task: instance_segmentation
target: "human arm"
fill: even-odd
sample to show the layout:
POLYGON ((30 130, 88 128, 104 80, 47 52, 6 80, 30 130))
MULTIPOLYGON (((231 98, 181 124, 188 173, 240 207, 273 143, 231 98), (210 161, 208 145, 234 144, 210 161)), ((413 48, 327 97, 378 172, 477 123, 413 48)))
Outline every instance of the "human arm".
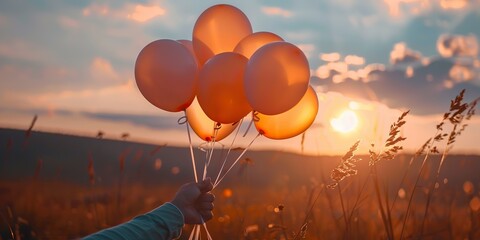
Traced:
POLYGON ((181 230, 184 224, 199 224, 209 220, 214 216, 212 215, 214 196, 210 191, 214 188, 209 178, 199 183, 188 183, 179 188, 175 196, 170 202, 164 204, 148 213, 136 217, 130 221, 117 226, 100 231, 84 238, 84 240, 94 240, 103 239, 107 240, 153 239, 173 239, 178 238, 181 234, 181 230))

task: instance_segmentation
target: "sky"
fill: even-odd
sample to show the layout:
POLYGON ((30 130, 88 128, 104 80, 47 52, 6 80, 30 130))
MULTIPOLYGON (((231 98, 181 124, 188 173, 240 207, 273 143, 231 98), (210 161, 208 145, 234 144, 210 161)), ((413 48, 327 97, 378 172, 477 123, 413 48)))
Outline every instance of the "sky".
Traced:
MULTIPOLYGON (((373 143, 385 141, 389 127, 403 111, 410 110, 402 135, 408 138, 404 144, 407 151, 414 151, 435 134, 435 127, 448 109, 450 102, 462 89, 466 89, 465 100, 470 101, 480 96, 480 60, 479 56, 480 22, 480 2, 464 0, 355 0, 237 1, 122 1, 71 1, 49 0, 27 1, 5 0, 0 2, 0 127, 26 129, 34 115, 38 115, 35 130, 94 136, 101 130, 107 138, 118 139, 127 132, 132 140, 158 144, 185 145, 189 143, 186 126, 177 123, 182 114, 163 111, 148 103, 140 93, 135 83, 134 66, 138 53, 149 43, 158 39, 191 40, 193 27, 198 16, 209 7, 221 3, 231 4, 244 12, 250 21, 254 32, 265 31, 274 33, 299 47, 307 57, 311 71, 310 84, 316 89, 319 100, 319 110, 314 124, 307 130, 302 144, 301 136, 286 140, 260 138, 252 144, 253 148, 277 149, 318 154, 343 154, 359 139, 364 152, 373 143), (342 115, 352 128, 340 132, 334 125, 342 115)), ((469 126, 455 144, 454 151, 462 153, 480 153, 476 139, 480 134, 480 118, 474 117, 468 122, 469 126)), ((250 129, 245 137, 240 136, 248 130, 246 124, 241 127, 234 144, 245 146, 253 139, 255 130, 250 129)), ((192 136, 194 145, 202 145, 201 140, 192 136)), ((233 141, 231 137, 222 142, 226 147, 233 141)))

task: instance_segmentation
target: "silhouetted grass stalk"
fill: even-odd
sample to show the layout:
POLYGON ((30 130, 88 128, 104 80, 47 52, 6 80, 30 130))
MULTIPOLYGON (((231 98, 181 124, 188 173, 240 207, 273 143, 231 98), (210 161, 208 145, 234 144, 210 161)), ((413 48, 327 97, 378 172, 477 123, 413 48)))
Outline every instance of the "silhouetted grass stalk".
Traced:
MULTIPOLYGON (((316 204, 316 203, 324 189, 325 189, 325 185, 323 184, 321 184, 317 194, 315 198, 311 204, 306 212, 305 217, 300 228, 296 234, 295 235, 293 240, 297 240, 299 238, 297 237, 305 238, 305 235, 308 228, 308 220, 310 217, 316 204)), ((315 187, 314 189, 311 191, 315 191, 315 187)))
POLYGON ((478 100, 478 98, 468 104, 462 102, 464 89, 460 95, 461 97, 459 102, 453 101, 450 108, 449 121, 453 124, 453 128, 450 133, 444 150, 441 157, 439 164, 437 168, 434 180, 430 186, 429 192, 428 190, 427 194, 427 198, 426 205, 422 222, 420 230, 420 236, 422 236, 425 223, 427 217, 430 204, 433 193, 435 190, 435 186, 438 180, 442 167, 447 156, 456 140, 456 137, 460 135, 466 128, 467 124, 462 124, 464 120, 470 120, 475 113, 475 108, 478 100), (459 129, 460 124, 461 128, 459 129))
MULTIPOLYGON (((392 226, 391 218, 389 217, 390 215, 388 208, 388 201, 385 208, 382 202, 381 193, 377 174, 376 167, 374 164, 371 168, 372 180, 375 191, 375 193, 379 207, 381 215, 382 221, 384 225, 387 236, 387 239, 394 239, 394 236, 392 226)), ((388 195, 388 192, 384 194, 388 195)))
MULTIPOLYGON (((394 234, 390 210, 388 202, 388 191, 385 191, 385 203, 383 203, 382 197, 382 193, 380 187, 376 166, 379 161, 384 160, 393 160, 398 152, 404 148, 398 145, 405 140, 407 139, 399 135, 401 129, 406 122, 404 119, 410 111, 407 111, 402 113, 400 117, 390 127, 389 136, 385 142, 382 150, 377 154, 373 149, 369 150, 370 158, 369 164, 370 166, 370 175, 372 175, 372 181, 374 188, 382 219, 388 239, 394 239, 394 234)), ((372 144, 372 148, 375 146, 372 144)))
POLYGON ((345 223, 345 234, 344 238, 349 238, 350 226, 350 222, 348 217, 347 219, 347 211, 345 207, 341 189, 340 188, 340 182, 346 178, 355 175, 359 172, 356 168, 355 170, 356 164, 354 164, 362 159, 356 159, 354 153, 357 149, 360 142, 361 141, 357 141, 351 146, 349 150, 342 158, 338 166, 332 170, 330 178, 334 181, 332 184, 327 185, 327 188, 332 189, 338 186, 339 196, 340 200, 343 214, 343 218, 345 223))
POLYGON ((347 212, 345 207, 343 198, 341 189, 340 182, 337 186, 338 191, 341 205, 343 214, 343 218, 345 223, 345 238, 348 239, 349 239, 349 233, 350 231, 349 222, 347 218, 347 212))
MULTIPOLYGON (((411 157, 407 168, 403 175, 401 180, 397 189, 400 189, 403 185, 412 167, 413 163, 417 158, 419 156, 423 153, 425 149, 431 140, 430 138, 426 143, 424 143, 422 147, 411 157)), ((395 194, 395 196, 392 202, 392 204, 390 208, 390 211, 392 211, 395 205, 398 198, 398 194, 395 194)))
MULTIPOLYGON (((435 185, 435 183, 438 179, 439 172, 447 153, 448 155, 450 138, 455 137, 455 125, 460 124, 464 117, 464 113, 468 108, 467 115, 471 115, 467 118, 469 119, 474 113, 474 108, 478 99, 474 100, 471 104, 469 109, 468 106, 470 105, 462 102, 464 97, 465 89, 463 89, 455 98, 454 100, 451 100, 449 111, 444 114, 442 119, 440 123, 436 125, 436 132, 433 138, 428 139, 419 151, 420 156, 425 149, 425 156, 423 160, 419 171, 417 176, 411 193, 409 199, 406 211, 403 222, 401 233, 401 239, 403 239, 406 224, 412 205, 414 194, 418 186, 419 180, 424 169, 428 158, 430 153, 439 153, 438 149, 436 148, 435 143, 440 142, 450 134, 443 133, 443 128, 445 124, 446 120, 449 120, 454 126, 447 143, 447 147, 442 155, 442 158, 437 171, 438 175, 437 175, 433 184, 433 188, 435 185)), ((423 233, 423 227, 426 216, 426 212, 422 223, 420 233, 420 238, 423 233)), ((427 205, 429 205, 431 196, 430 191, 427 194, 427 205)), ((460 134, 465 128, 466 125, 461 127, 460 134)))
MULTIPOLYGON (((419 172, 417 176, 408 201, 407 207, 403 221, 400 237, 400 239, 403 239, 404 233, 405 228, 407 220, 409 215, 413 200, 414 194, 419 182, 421 175, 426 163, 426 161, 428 158, 428 152, 430 151, 427 151, 421 164, 419 172)), ((433 146, 433 142, 432 142, 430 146, 433 146)))

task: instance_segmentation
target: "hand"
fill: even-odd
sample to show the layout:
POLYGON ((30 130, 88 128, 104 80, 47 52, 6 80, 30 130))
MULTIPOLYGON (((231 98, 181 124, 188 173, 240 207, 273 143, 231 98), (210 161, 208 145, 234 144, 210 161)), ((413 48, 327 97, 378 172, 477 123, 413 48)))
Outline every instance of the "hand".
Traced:
POLYGON ((210 178, 208 178, 198 183, 188 183, 180 187, 171 203, 178 207, 184 216, 184 220, 186 224, 201 224, 213 218, 213 214, 212 211, 214 206, 213 202, 215 197, 210 191, 214 188, 210 178))

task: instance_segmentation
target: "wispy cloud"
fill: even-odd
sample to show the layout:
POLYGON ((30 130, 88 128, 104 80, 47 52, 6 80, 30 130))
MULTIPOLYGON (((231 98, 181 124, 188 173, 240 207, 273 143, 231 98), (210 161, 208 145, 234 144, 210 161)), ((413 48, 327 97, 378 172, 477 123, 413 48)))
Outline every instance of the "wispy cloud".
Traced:
POLYGON ((446 11, 453 11, 467 8, 470 4, 471 5, 475 4, 475 1, 463 0, 384 0, 389 12, 392 17, 401 17, 407 14, 413 15, 417 15, 421 14, 426 13, 433 10, 440 9, 446 11))
POLYGON ((405 63, 413 62, 421 60, 422 56, 420 52, 413 50, 407 47, 407 43, 401 42, 396 44, 395 44, 391 52, 390 53, 390 63, 394 64, 405 63))
POLYGON ((368 76, 375 71, 383 71, 386 67, 382 64, 369 64, 365 66, 366 63, 365 58, 357 55, 349 54, 344 57, 342 62, 342 55, 336 52, 331 53, 321 53, 319 56, 322 61, 326 62, 325 64, 321 65, 314 71, 313 75, 321 79, 331 79, 332 83, 337 84, 345 81, 346 80, 361 81, 368 82, 369 80, 368 76))
POLYGON ((109 6, 105 4, 91 3, 93 4, 91 4, 83 9, 82 14, 85 16, 97 15, 101 15, 105 16, 105 15, 109 14, 110 10, 109 6))
POLYGON ((178 126, 178 118, 171 116, 150 115, 142 114, 125 114, 100 112, 96 113, 90 112, 82 112, 81 114, 91 118, 106 120, 116 122, 128 122, 135 125, 148 127, 150 128, 162 130, 174 128, 178 126))
POLYGON ((477 39, 475 35, 457 35, 443 34, 438 38, 437 43, 437 49, 441 56, 445 57, 460 56, 473 56, 473 57, 477 56, 479 47, 477 39))
POLYGON ((156 17, 161 16, 166 14, 166 9, 158 5, 154 4, 132 4, 126 3, 122 5, 111 6, 107 4, 92 3, 88 6, 84 8, 82 12, 83 16, 87 17, 100 16, 109 17, 113 17, 119 19, 126 19, 141 23, 146 22, 156 17))
POLYGON ((337 52, 332 52, 334 53, 321 53, 319 56, 320 59, 327 62, 334 62, 340 60, 341 55, 337 52))
POLYGON ((153 113, 158 113, 161 115, 166 115, 166 112, 160 110, 149 103, 142 96, 133 80, 124 83, 94 88, 79 90, 72 90, 54 91, 45 93, 33 94, 27 94, 18 92, 14 95, 9 96, 10 102, 19 100, 27 103, 26 106, 39 109, 43 108, 52 111, 63 110, 91 112, 129 113, 133 114, 144 113, 152 114, 153 113))
POLYGON ((150 6, 137 4, 134 8, 134 11, 130 14, 127 15, 128 18, 138 22, 145 22, 154 18, 158 16, 164 15, 166 12, 166 10, 160 6, 152 5, 150 6))
POLYGON ((413 113, 423 115, 440 113, 446 109, 443 107, 448 105, 449 99, 453 98, 462 89, 469 89, 468 96, 480 96, 480 88, 475 87, 475 81, 480 82, 480 75, 476 75, 472 74, 473 66, 466 67, 466 65, 457 66, 454 59, 436 58, 431 60, 430 64, 425 66, 421 64, 415 66, 403 67, 390 66, 379 71, 370 72, 367 77, 369 81, 357 81, 347 78, 340 82, 336 80, 334 75, 319 82, 320 86, 326 91, 333 91, 342 93, 348 96, 363 99, 372 99, 372 96, 379 101, 385 103, 390 107, 395 108, 411 108, 413 113))
POLYGON ((59 24, 65 28, 77 28, 79 25, 79 21, 73 18, 66 16, 60 16, 58 19, 59 24))
POLYGON ((280 16, 285 18, 289 18, 293 16, 293 14, 291 11, 278 7, 262 7, 261 10, 264 14, 271 16, 280 16))
POLYGON ((469 1, 467 0, 440 0, 440 6, 445 9, 460 9, 464 8, 468 5, 469 1))
POLYGON ((109 61, 103 58, 99 57, 95 57, 92 62, 90 68, 93 79, 94 79, 98 81, 116 81, 120 80, 119 76, 109 61))
POLYGON ((49 60, 51 59, 51 54, 41 46, 40 46, 34 42, 22 39, 16 38, 6 41, 0 42, 0 56, 2 56, 10 59, 34 62, 49 60))
POLYGON ((344 60, 346 64, 353 65, 364 65, 365 63, 365 59, 362 57, 355 55, 347 55, 344 60))
POLYGON ((314 55, 313 54, 316 49, 315 45, 313 44, 296 44, 297 47, 301 49, 304 54, 305 54, 307 58, 309 58, 314 55))

